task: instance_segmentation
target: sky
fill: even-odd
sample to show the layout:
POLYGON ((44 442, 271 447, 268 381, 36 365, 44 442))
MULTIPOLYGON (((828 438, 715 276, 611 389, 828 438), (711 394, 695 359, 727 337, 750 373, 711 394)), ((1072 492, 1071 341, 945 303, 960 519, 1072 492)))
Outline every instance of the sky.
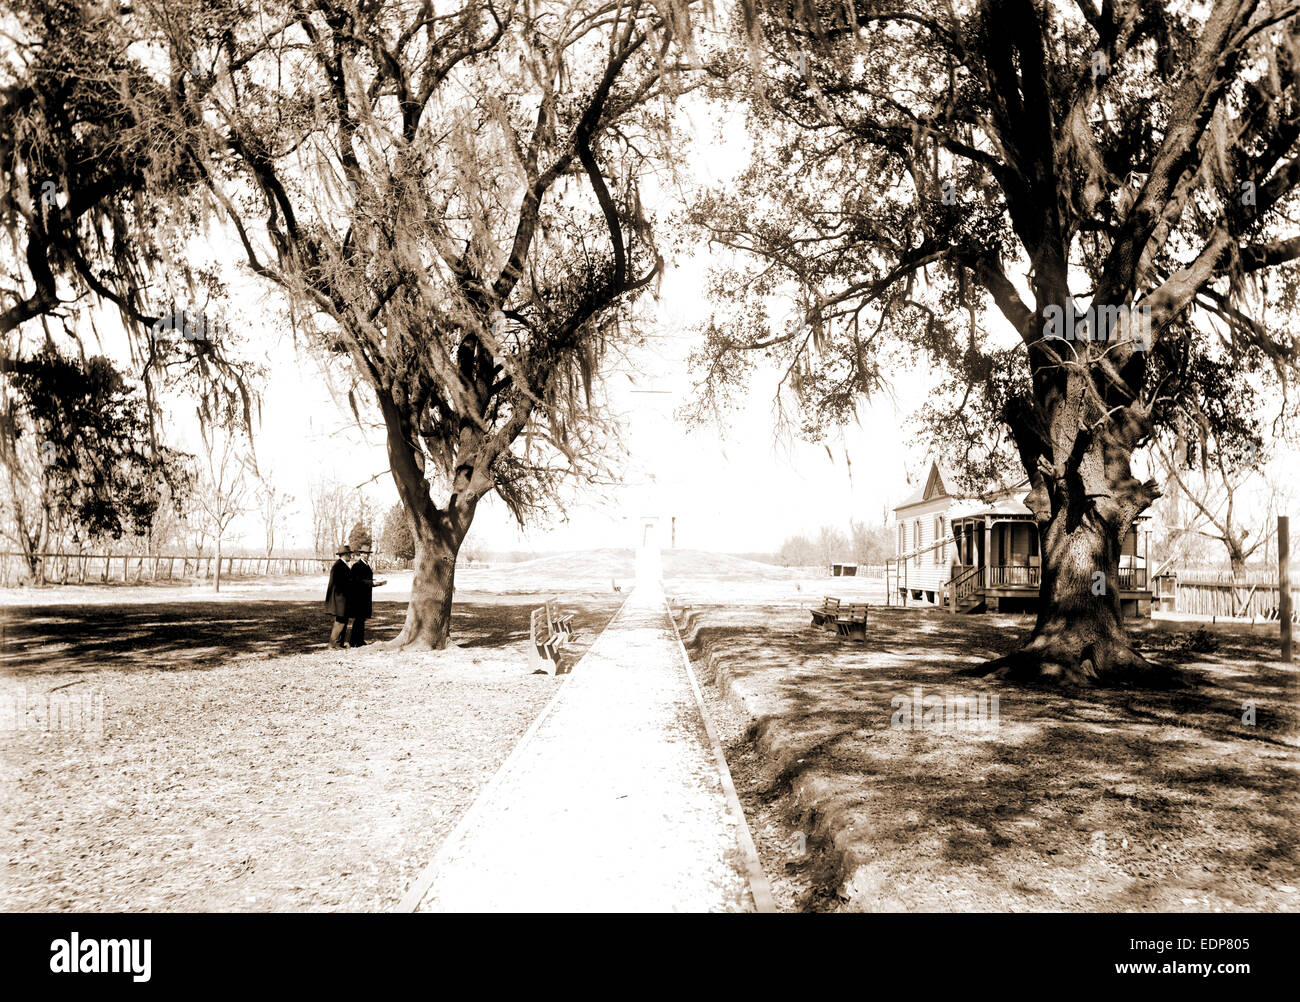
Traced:
MULTIPOLYGON (((862 402, 857 421, 819 445, 777 436, 772 415, 777 373, 760 369, 740 407, 720 426, 686 427, 675 414, 691 397, 695 377, 687 363, 695 328, 710 312, 705 290, 707 255, 671 265, 650 311, 646 349, 634 355, 635 384, 622 371, 609 374, 610 402, 627 417, 621 436, 629 454, 621 487, 581 497, 561 515, 522 528, 492 495, 480 507, 468 541, 481 550, 557 551, 637 545, 646 515, 658 516, 660 544, 669 546, 674 519, 678 547, 747 553, 771 553, 793 534, 813 534, 824 524, 846 529, 851 519, 880 524, 927 473, 926 455, 909 440, 907 419, 923 402, 936 378, 927 366, 893 372, 890 395, 862 402)), ((252 328, 252 342, 266 345, 261 358, 269 370, 255 442, 260 470, 296 498, 284 546, 310 547, 313 535, 309 499, 312 482, 331 479, 350 487, 363 486, 368 498, 383 511, 398 501, 376 412, 362 404, 363 429, 353 416, 340 373, 328 374, 319 360, 294 348, 289 331, 252 328)), ((173 425, 175 445, 198 452, 197 421, 180 405, 173 425)), ((251 513, 235 523, 231 531, 254 549, 262 544, 261 518, 251 513)), ((259 316, 255 302, 243 312, 259 316)))
MULTIPOLYGON (((707 248, 696 248, 695 255, 669 263, 656 300, 644 304, 650 316, 648 345, 633 358, 636 384, 620 371, 609 374, 611 402, 628 417, 620 434, 630 453, 620 487, 580 497, 561 515, 521 528, 491 495, 480 507, 468 542, 482 550, 558 550, 637 545, 646 515, 657 516, 663 545, 675 540, 677 546, 732 552, 774 552, 790 535, 815 533, 824 524, 846 529, 851 519, 879 525, 927 472, 926 458, 909 440, 908 421, 936 380, 928 365, 893 372, 889 394, 862 403, 857 421, 819 445, 777 437, 772 409, 777 373, 760 369, 739 409, 725 418, 725 426, 685 427, 674 415, 691 397, 694 378, 686 361, 697 329, 712 310, 705 290, 710 259, 707 248)), ((260 471, 295 498, 283 544, 287 548, 311 547, 314 536, 309 499, 313 482, 330 481, 363 489, 372 504, 385 511, 398 501, 374 404, 360 405, 365 427, 359 427, 347 401, 343 372, 330 373, 319 359, 294 347, 290 330, 267 319, 280 314, 259 298, 265 294, 250 282, 235 293, 253 356, 268 368, 255 444, 260 471)), ((684 104, 682 129, 694 138, 682 168, 686 177, 707 184, 727 184, 744 162, 749 140, 739 111, 721 115, 698 102, 684 104)), ((201 446, 192 403, 177 401, 167 425, 172 444, 197 454, 201 446)), ((259 547, 264 534, 259 516, 251 512, 232 525, 232 544, 259 547)), ((646 204, 670 208, 673 192, 644 188, 646 204)), ((1006 325, 999 314, 987 312, 982 320, 989 330, 1006 325)))
MULTIPOLYGON (((675 517, 677 546, 733 552, 772 552, 788 537, 832 524, 845 529, 851 519, 876 523, 909 492, 908 472, 924 477, 924 459, 908 446, 902 424, 923 399, 932 377, 925 371, 896 372, 892 397, 864 403, 858 422, 818 445, 777 437, 773 417, 776 372, 760 371, 747 397, 721 428, 711 424, 688 430, 674 415, 691 397, 694 378, 687 363, 694 331, 712 309, 705 291, 710 256, 703 248, 692 257, 669 263, 656 300, 643 303, 649 317, 647 346, 630 360, 636 371, 635 382, 617 371, 609 377, 610 402, 628 418, 621 435, 630 452, 621 487, 586 495, 544 522, 521 528, 493 496, 480 506, 469 541, 481 549, 547 551, 636 544, 644 515, 657 514, 667 546, 675 517)), ((277 312, 259 304, 260 290, 251 284, 238 293, 248 342, 268 371, 254 443, 260 471, 294 498, 285 546, 311 546, 313 534, 309 500, 312 482, 331 479, 350 487, 362 485, 371 501, 384 510, 397 502, 380 426, 357 427, 340 373, 328 374, 320 361, 294 348, 291 333, 263 320, 277 312)), ((749 142, 740 113, 719 114, 698 102, 688 102, 682 111, 681 128, 692 137, 682 176, 707 184, 725 184, 744 162, 749 142)), ((195 453, 201 448, 196 420, 180 401, 171 430, 175 444, 195 453)), ((263 536, 260 518, 252 512, 233 523, 232 534, 255 548, 263 536)), ((642 198, 669 210, 675 192, 645 186, 642 198)), ((378 421, 363 405, 362 418, 378 421)))
MULTIPOLYGON (((627 417, 622 437, 629 454, 622 486, 576 503, 544 524, 521 528, 494 497, 480 507, 470 538, 480 549, 568 550, 595 546, 633 546, 645 514, 657 514, 665 527, 676 517, 677 546, 735 552, 770 552, 789 536, 830 524, 846 527, 849 519, 880 522, 883 510, 908 494, 907 469, 923 463, 908 447, 900 426, 925 395, 926 373, 899 372, 895 400, 878 400, 863 407, 859 424, 818 446, 776 437, 773 419, 774 372, 762 372, 726 426, 686 427, 675 414, 690 399, 694 378, 685 359, 691 347, 691 326, 707 316, 702 269, 696 261, 670 269, 662 285, 646 350, 635 355, 636 383, 619 371, 610 376, 611 403, 627 417)), ((297 500, 286 546, 310 546, 312 535, 309 498, 312 481, 333 479, 350 487, 363 485, 372 502, 385 509, 398 501, 387 464, 382 428, 359 428, 344 395, 316 359, 296 352, 286 331, 268 338, 263 358, 270 375, 262 396, 261 419, 254 441, 260 470, 297 500)), ((200 446, 196 421, 182 411, 173 436, 181 446, 195 452, 200 446)), ((255 546, 262 532, 257 515, 238 520, 231 530, 255 546)), ((670 543, 670 527, 661 542, 670 543)))

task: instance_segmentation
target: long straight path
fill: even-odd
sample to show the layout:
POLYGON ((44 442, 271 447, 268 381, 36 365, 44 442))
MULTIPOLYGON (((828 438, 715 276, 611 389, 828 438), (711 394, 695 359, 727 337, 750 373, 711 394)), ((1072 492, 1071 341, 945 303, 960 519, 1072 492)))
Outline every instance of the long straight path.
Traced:
MULTIPOLYGON (((405 906, 425 911, 755 911, 755 893, 749 879, 752 843, 701 717, 695 687, 658 583, 642 577, 633 593, 490 784, 408 895, 405 906)), ((758 889, 758 901, 766 900, 766 885, 758 889)))

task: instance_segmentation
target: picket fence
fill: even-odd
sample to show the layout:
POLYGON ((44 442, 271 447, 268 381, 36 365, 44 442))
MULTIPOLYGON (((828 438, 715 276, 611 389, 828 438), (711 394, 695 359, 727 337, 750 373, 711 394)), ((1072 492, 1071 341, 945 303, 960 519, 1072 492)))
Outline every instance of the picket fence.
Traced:
MULTIPOLYGON (((51 553, 41 554, 39 576, 48 584, 102 584, 112 582, 132 584, 191 579, 206 580, 214 578, 216 555, 79 553, 51 553)), ((307 575, 321 575, 327 572, 335 557, 244 556, 223 554, 220 559, 223 580, 227 578, 307 575)), ((32 578, 25 554, 13 551, 0 553, 0 587, 11 587, 32 578)))

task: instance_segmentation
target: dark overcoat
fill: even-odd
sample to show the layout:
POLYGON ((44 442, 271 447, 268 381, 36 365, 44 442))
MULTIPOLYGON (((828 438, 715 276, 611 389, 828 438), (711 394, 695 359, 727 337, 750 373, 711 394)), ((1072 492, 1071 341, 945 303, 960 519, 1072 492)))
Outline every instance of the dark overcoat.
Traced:
POLYGON ((347 609, 347 616, 351 618, 366 619, 372 616, 373 571, 362 558, 351 567, 347 609))
POLYGON ((351 579, 351 570, 345 561, 339 559, 332 565, 325 601, 325 607, 327 612, 336 617, 342 617, 348 615, 347 605, 351 579))

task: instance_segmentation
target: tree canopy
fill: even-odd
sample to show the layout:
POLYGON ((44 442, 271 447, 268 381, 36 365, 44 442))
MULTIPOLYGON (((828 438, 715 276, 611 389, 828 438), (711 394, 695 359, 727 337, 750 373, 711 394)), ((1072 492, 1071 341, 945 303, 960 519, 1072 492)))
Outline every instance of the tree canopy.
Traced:
POLYGON ((202 235, 201 173, 187 153, 181 99, 186 87, 176 75, 160 74, 132 53, 136 29, 150 8, 109 2, 93 5, 72 0, 14 0, 12 32, 0 56, 0 228, 5 234, 6 285, 0 292, 0 371, 13 371, 23 365, 22 327, 34 319, 44 324, 39 344, 51 337, 51 323, 71 342, 82 346, 95 326, 94 306, 109 305, 119 312, 152 416, 158 415, 161 385, 193 393, 208 420, 252 426, 258 368, 239 356, 242 339, 225 321, 223 281, 211 261, 186 252, 186 243, 202 235), (204 317, 202 336, 176 329, 177 314, 204 317))
MULTIPOLYGON (((107 285, 95 293, 119 303, 139 324, 168 314, 136 304, 149 279, 174 257, 190 223, 209 225, 239 248, 245 268, 280 293, 294 327, 316 351, 355 382, 351 398, 358 413, 372 399, 387 435, 391 469, 417 540, 416 588, 402 642, 445 644, 455 555, 482 497, 494 490, 520 519, 548 501, 565 475, 595 476, 601 467, 598 366, 604 353, 636 336, 630 304, 656 282, 664 266, 639 194, 643 177, 667 169, 668 106, 680 82, 675 63, 690 35, 691 4, 483 2, 452 5, 342 1, 191 2, 121 6, 111 23, 71 7, 59 10, 88 44, 60 48, 56 62, 72 78, 98 81, 89 100, 104 100, 124 138, 120 168, 122 197, 155 211, 122 217, 113 274, 131 293, 107 285)), ((14 148, 15 176, 43 177, 54 157, 27 150, 38 139, 76 162, 80 130, 49 119, 32 128, 33 143, 14 148)), ((16 201, 7 228, 40 250, 52 231, 39 212, 16 201)), ((57 232, 79 255, 92 238, 60 202, 57 232)), ((50 56, 43 50, 22 71, 29 80, 50 56)), ((80 208, 85 177, 68 178, 80 208)), ((49 300, 27 296, 29 316, 49 300)), ((112 218, 113 200, 91 202, 112 218)), ((75 259, 70 273, 89 283, 75 259)))
POLYGON ((1297 139, 1300 134, 1300 20, 1293 5, 1257 2, 1052 4, 1023 0, 952 3, 752 3, 741 5, 739 37, 721 93, 747 97, 754 156, 735 184, 701 198, 691 216, 714 243, 736 253, 737 264, 717 275, 712 292, 723 303, 696 358, 705 377, 705 405, 724 402, 763 356, 780 365, 810 431, 848 418, 860 394, 881 389, 896 359, 920 356, 940 365, 951 379, 928 414, 982 479, 1015 463, 1032 487, 1029 499, 1045 543, 1041 611, 1030 647, 1007 667, 1078 678, 1145 665, 1122 639, 1114 575, 1120 538, 1160 489, 1132 475, 1131 456, 1162 426, 1258 442, 1260 428, 1241 391, 1266 372, 1286 394, 1297 365, 1297 343, 1284 318, 1295 302, 1297 139), (1098 573, 1113 584, 1099 596, 1089 584, 1098 573))
POLYGON ((34 574, 41 554, 49 544, 148 534, 164 498, 175 507, 181 505, 191 493, 193 474, 189 457, 167 447, 150 447, 148 408, 141 394, 108 359, 67 357, 48 345, 10 377, 8 391, 0 395, 0 464, 4 469, 5 525, 26 556, 34 574))

